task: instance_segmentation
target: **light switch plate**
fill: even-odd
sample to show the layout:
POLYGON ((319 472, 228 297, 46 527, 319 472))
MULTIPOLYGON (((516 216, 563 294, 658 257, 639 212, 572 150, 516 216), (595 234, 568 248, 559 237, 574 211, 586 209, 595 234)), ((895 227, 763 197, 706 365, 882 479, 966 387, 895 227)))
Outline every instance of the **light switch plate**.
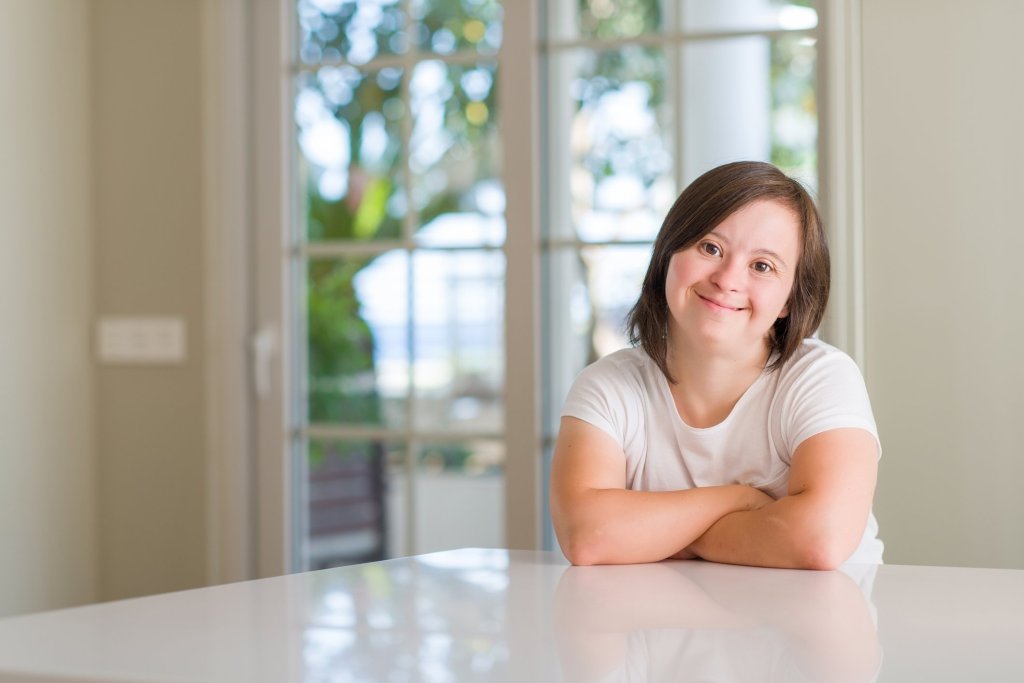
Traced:
POLYGON ((99 362, 107 364, 179 364, 186 360, 186 327, 184 319, 177 317, 103 317, 98 321, 97 330, 99 362))

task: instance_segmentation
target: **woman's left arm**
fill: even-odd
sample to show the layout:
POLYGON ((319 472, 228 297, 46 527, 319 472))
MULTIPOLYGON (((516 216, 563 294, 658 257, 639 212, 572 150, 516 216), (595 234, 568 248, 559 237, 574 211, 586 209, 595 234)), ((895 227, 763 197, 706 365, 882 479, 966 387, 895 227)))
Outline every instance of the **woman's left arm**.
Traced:
POLYGON ((877 475, 877 439, 870 432, 857 428, 828 430, 808 438, 798 446, 792 458, 788 494, 775 502, 755 510, 731 513, 721 518, 688 548, 700 558, 717 562, 757 566, 832 570, 847 560, 859 544, 870 513, 877 475))

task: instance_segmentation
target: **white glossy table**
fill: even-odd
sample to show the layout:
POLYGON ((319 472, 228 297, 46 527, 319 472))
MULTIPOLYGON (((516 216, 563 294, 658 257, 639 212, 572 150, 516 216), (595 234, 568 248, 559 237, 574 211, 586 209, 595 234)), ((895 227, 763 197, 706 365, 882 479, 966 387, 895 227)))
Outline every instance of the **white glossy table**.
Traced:
POLYGON ((460 550, 0 620, 0 681, 114 681, 123 682, 246 681, 701 681, 1024 681, 1024 571, 901 566, 851 567, 840 573, 769 570, 688 561, 617 567, 568 567, 558 554, 525 551, 460 550))

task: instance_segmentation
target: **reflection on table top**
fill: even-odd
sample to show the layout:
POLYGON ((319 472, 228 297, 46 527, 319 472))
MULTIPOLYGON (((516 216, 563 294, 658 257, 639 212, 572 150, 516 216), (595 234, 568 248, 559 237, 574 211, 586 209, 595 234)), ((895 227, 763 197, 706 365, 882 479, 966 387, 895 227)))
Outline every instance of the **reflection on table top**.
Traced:
POLYGON ((1024 571, 900 566, 852 566, 838 572, 771 570, 693 562, 607 567, 569 567, 557 553, 465 549, 0 620, 0 681, 353 681, 903 681, 1024 680, 1024 571))

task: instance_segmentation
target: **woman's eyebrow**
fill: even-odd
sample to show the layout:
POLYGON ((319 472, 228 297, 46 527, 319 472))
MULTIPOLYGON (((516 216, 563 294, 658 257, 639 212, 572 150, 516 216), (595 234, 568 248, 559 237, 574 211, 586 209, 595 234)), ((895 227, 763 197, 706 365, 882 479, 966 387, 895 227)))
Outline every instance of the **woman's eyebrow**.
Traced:
POLYGON ((761 255, 766 255, 772 258, 778 262, 784 269, 789 267, 784 260, 780 255, 773 251, 768 249, 756 249, 751 253, 761 255))
MULTIPOLYGON (((784 269, 788 268, 788 265, 782 257, 776 252, 772 250, 764 248, 753 249, 751 253, 757 255, 765 255, 770 257, 779 262, 784 269)), ((723 235, 712 230, 707 234, 715 236, 718 239, 728 244, 729 240, 723 235)))

